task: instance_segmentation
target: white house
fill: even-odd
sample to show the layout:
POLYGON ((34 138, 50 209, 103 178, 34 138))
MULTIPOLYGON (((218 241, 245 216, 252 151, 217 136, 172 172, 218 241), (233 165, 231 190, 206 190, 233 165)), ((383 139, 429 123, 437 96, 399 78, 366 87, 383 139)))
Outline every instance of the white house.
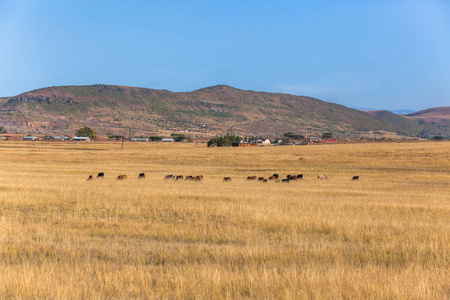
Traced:
POLYGON ((249 142, 253 144, 264 145, 270 145, 271 143, 269 139, 265 139, 260 138, 256 139, 253 139, 249 141, 249 142))
POLYGON ((269 139, 266 139, 262 141, 261 144, 266 145, 270 145, 271 143, 269 139))
POLYGON ((165 142, 173 142, 175 141, 171 138, 164 138, 160 141, 165 142))

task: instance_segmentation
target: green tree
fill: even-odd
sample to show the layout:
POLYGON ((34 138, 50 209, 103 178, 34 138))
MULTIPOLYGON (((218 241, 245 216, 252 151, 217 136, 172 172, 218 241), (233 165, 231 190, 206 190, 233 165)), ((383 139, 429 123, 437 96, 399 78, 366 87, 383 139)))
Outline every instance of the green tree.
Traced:
POLYGON ((286 137, 285 136, 282 140, 282 144, 290 144, 291 142, 290 138, 286 137))
POLYGON ((123 135, 115 135, 111 133, 108 133, 107 135, 109 139, 120 140, 123 138, 123 135))
POLYGON ((7 133, 7 130, 2 126, 0 126, 0 133, 7 133))
POLYGON ((171 135, 175 142, 182 142, 185 138, 186 140, 186 136, 183 134, 171 134, 171 135))
POLYGON ((160 141, 165 137, 161 136, 151 136, 148 138, 152 141, 160 141))
POLYGON ((303 135, 299 134, 295 134, 291 132, 286 132, 285 134, 284 132, 284 137, 286 137, 290 139, 296 140, 303 139, 304 137, 303 135))
POLYGON ((86 126, 81 128, 77 130, 76 131, 76 135, 82 137, 88 137, 92 139, 95 139, 97 135, 96 131, 93 129, 89 127, 86 126))
POLYGON ((322 134, 322 137, 325 139, 332 138, 333 134, 334 133, 328 132, 326 132, 322 134))
POLYGON ((236 142, 238 143, 242 141, 241 137, 235 135, 225 134, 227 135, 223 136, 211 139, 212 140, 208 141, 207 146, 210 147, 216 146, 219 147, 225 147, 232 146, 232 144, 236 142))

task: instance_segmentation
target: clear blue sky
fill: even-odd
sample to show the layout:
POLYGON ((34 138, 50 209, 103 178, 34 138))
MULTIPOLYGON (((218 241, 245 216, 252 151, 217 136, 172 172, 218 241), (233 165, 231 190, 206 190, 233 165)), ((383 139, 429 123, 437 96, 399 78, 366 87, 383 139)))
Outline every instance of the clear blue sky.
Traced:
POLYGON ((353 1, 324 0, 270 1, 243 0, 213 1, 181 1, 19 0, 0 0, 0 96, 11 96, 41 87, 65 85, 113 84, 179 91, 190 91, 212 85, 225 84, 241 89, 306 95, 352 107, 383 109, 420 109, 450 105, 450 1, 425 0, 353 1))

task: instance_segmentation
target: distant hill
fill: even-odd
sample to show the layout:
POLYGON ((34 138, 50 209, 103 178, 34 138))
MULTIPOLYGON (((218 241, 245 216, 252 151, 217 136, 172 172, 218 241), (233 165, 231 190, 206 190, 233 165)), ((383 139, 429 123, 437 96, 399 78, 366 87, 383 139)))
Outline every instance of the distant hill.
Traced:
POLYGON ((414 119, 422 120, 426 122, 435 122, 443 124, 450 125, 450 107, 439 107, 435 108, 432 108, 412 113, 408 114, 407 117, 414 119))
POLYGON ((0 124, 12 131, 50 133, 48 132, 71 133, 81 126, 91 126, 100 133, 124 134, 131 131, 136 134, 167 134, 171 132, 184 131, 210 135, 231 132, 246 135, 277 136, 289 131, 301 133, 310 132, 333 132, 343 136, 360 134, 369 131, 382 130, 410 135, 443 133, 448 137, 447 128, 440 124, 430 124, 426 121, 415 120, 412 116, 408 118, 385 111, 365 112, 310 97, 240 90, 229 86, 220 85, 189 92, 176 93, 166 90, 158 90, 132 87, 103 85, 67 86, 44 88, 24 93, 14 97, 0 98, 0 124))

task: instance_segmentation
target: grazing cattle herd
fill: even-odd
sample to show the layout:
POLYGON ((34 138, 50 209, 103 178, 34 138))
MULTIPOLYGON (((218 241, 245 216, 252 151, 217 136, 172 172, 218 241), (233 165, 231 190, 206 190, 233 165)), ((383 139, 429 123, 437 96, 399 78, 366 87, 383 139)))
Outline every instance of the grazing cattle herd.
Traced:
MULTIPOLYGON (((267 178, 263 177, 253 176, 248 176, 246 180, 249 181, 259 181, 265 183, 269 181, 273 181, 277 183, 288 183, 291 181, 303 180, 303 174, 291 175, 287 175, 285 179, 280 179, 280 175, 275 173, 267 178)), ((162 180, 172 180, 177 181, 181 180, 188 181, 203 181, 203 175, 196 175, 198 176, 189 175, 184 177, 183 175, 166 175, 162 180)), ((125 175, 119 175, 116 180, 127 180, 129 176, 125 175)), ((326 175, 322 174, 318 174, 317 177, 320 180, 324 179, 328 179, 326 175)), ((99 172, 96 178, 104 178, 105 176, 104 172, 99 172)), ((222 182, 231 182, 231 177, 224 177, 222 182)), ((138 179, 145 179, 145 173, 139 173, 138 179)), ((92 181, 95 175, 89 175, 87 181, 92 181)), ((353 176, 351 180, 359 180, 359 176, 353 176)))

